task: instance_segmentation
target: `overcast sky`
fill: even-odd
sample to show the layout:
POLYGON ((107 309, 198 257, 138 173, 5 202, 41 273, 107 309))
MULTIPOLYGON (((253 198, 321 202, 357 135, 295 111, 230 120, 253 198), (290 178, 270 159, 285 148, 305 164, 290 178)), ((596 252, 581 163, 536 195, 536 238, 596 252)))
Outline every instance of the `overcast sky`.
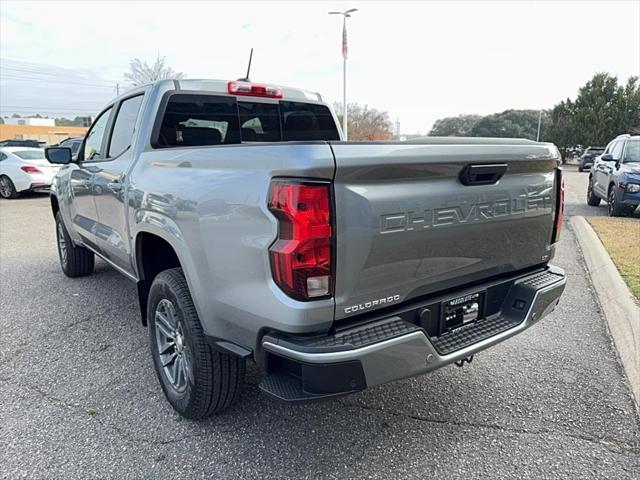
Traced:
POLYGON ((549 108, 562 99, 575 96, 578 88, 599 71, 608 71, 624 81, 631 75, 640 75, 640 0, 621 1, 515 2, 380 2, 245 2, 129 1, 37 2, 1 0, 0 37, 0 106, 2 114, 39 112, 53 116, 95 113, 115 95, 115 82, 121 83, 131 57, 152 61, 158 53, 165 56, 170 66, 192 78, 234 79, 244 75, 250 46, 255 48, 251 80, 295 86, 319 92, 330 102, 342 99, 341 18, 326 14, 330 10, 358 8, 349 21, 348 100, 388 111, 393 121, 400 118, 402 133, 427 132, 437 118, 465 113, 489 114, 511 108, 549 108))

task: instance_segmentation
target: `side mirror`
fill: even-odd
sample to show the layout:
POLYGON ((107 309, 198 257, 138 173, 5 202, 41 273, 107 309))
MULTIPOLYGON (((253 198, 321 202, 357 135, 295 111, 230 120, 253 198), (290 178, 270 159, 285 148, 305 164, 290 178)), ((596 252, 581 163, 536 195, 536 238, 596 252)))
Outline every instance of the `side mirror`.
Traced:
POLYGON ((71 149, 67 147, 50 147, 45 149, 45 156, 48 161, 53 164, 68 164, 72 162, 72 156, 71 149))
POLYGON ((614 161, 612 154, 608 153, 606 154, 601 155, 600 160, 606 162, 610 162, 614 161))

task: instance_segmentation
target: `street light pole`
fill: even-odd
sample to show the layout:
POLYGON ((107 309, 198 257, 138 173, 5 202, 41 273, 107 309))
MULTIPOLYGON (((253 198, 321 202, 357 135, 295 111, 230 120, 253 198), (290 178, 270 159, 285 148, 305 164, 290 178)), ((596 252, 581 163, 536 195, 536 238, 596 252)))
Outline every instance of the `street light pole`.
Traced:
POLYGON ((542 110, 540 110, 539 113, 538 125, 537 130, 537 136, 536 141, 540 141, 541 122, 542 116, 542 110))
POLYGON ((347 40, 346 19, 351 16, 350 14, 358 10, 356 9, 350 9, 343 12, 329 12, 329 14, 343 15, 343 31, 342 44, 343 66, 343 128, 344 139, 348 140, 348 122, 347 99, 347 78, 346 80, 347 72, 347 40))

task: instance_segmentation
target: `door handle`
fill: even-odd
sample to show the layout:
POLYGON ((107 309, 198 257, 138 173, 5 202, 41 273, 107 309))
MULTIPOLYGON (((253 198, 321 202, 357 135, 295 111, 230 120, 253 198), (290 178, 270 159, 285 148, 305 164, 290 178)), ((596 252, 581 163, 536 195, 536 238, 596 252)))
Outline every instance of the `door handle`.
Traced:
POLYGON ((502 163, 500 164, 490 164, 468 165, 463 168, 459 176, 460 181, 465 185, 485 185, 497 183, 503 176, 507 169, 507 163, 502 163))

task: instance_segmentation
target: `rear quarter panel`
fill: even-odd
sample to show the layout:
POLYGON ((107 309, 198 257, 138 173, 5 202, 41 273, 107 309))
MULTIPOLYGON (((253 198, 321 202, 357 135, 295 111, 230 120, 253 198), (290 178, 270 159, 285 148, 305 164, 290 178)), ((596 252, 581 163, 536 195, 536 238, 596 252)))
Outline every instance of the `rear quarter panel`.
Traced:
POLYGON ((334 172, 333 156, 328 144, 319 142, 314 144, 262 144, 147 150, 142 152, 131 175, 129 191, 129 210, 132 240, 142 231, 161 232, 162 236, 170 237, 183 266, 187 281, 205 332, 211 336, 235 342, 253 349, 261 328, 300 332, 320 331, 330 328, 334 314, 334 300, 330 299, 311 302, 301 302, 290 299, 273 283, 267 250, 277 235, 277 223, 266 207, 270 181, 274 177, 297 177, 331 179, 334 172))

